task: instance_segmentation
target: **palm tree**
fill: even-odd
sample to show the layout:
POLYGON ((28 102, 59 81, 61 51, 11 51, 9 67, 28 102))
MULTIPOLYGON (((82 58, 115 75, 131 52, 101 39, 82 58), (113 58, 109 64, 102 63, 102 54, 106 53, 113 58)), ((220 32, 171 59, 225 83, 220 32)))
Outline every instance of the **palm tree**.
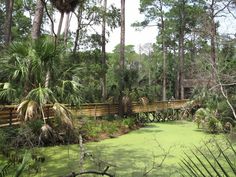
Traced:
POLYGON ((53 42, 49 39, 45 38, 36 40, 32 43, 28 42, 24 42, 14 43, 10 46, 6 57, 2 58, 0 66, 1 67, 0 74, 0 80, 5 80, 5 82, 8 87, 5 86, 5 90, 0 90, 0 99, 4 97, 15 103, 19 101, 18 111, 20 119, 26 121, 39 118, 44 119, 45 127, 48 129, 46 125, 46 117, 44 110, 45 105, 49 103, 54 105, 53 109, 55 112, 55 117, 59 118, 62 125, 68 125, 65 127, 72 127, 71 115, 67 109, 57 101, 63 101, 63 103, 68 103, 77 104, 80 100, 78 95, 80 91, 78 81, 72 68, 66 68, 63 58, 63 48, 57 47, 56 49, 53 42), (45 80, 48 70, 50 70, 51 76, 51 84, 46 85, 45 80), (7 93, 13 93, 17 97, 14 99, 8 97, 7 93), (19 98, 19 100, 15 99, 19 98))

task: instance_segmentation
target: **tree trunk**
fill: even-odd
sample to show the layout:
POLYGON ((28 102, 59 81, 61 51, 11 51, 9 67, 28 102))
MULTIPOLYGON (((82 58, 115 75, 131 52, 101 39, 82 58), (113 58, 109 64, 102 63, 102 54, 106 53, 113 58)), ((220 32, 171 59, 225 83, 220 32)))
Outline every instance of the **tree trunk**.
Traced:
POLYGON ((184 99, 184 87, 183 83, 184 79, 184 40, 185 34, 184 30, 185 26, 185 1, 182 1, 181 3, 182 9, 181 7, 179 13, 180 17, 180 21, 179 34, 179 85, 180 95, 180 99, 184 99))
MULTIPOLYGON (((76 35, 74 43, 73 51, 73 55, 77 54, 76 53, 76 51, 79 51, 79 42, 80 32, 82 28, 81 24, 82 22, 82 18, 83 8, 84 7, 80 6, 78 12, 78 17, 77 21, 78 25, 76 32, 76 35)), ((78 56, 79 58, 79 55, 78 56)))
POLYGON ((44 6, 42 0, 37 0, 36 8, 33 22, 32 29, 31 33, 32 37, 33 40, 38 39, 41 33, 41 27, 43 19, 44 6))
MULTIPOLYGON (((105 69, 106 67, 106 17, 104 13, 102 24, 102 68, 105 69)), ((103 72, 103 74, 101 80, 102 96, 103 100, 106 100, 107 96, 106 76, 106 72, 103 72)), ((107 5, 107 0, 105 0, 103 1, 104 5, 103 3, 104 12, 106 13, 107 5)))
MULTIPOLYGON (((161 32, 162 46, 163 62, 163 79, 162 94, 162 100, 165 101, 166 99, 166 74, 167 76, 166 71, 167 73, 166 68, 166 49, 164 35, 165 26, 164 19, 163 15, 161 15, 161 32)), ((160 4, 160 9, 162 12, 162 4, 160 4)))
MULTIPOLYGON (((148 84, 150 88, 151 85, 151 71, 149 68, 148 73, 148 84)), ((151 62, 151 52, 149 48, 148 51, 148 58, 151 62)), ((140 60, 141 62, 141 57, 140 60)))
POLYGON ((123 70, 124 70, 125 56, 125 0, 121 0, 121 27, 120 42, 120 69, 123 70))
MULTIPOLYGON (((178 99, 179 97, 179 60, 177 63, 177 70, 175 71, 177 71, 176 75, 175 86, 175 98, 178 99)), ((173 50, 174 52, 174 57, 178 58, 177 53, 176 45, 174 44, 173 50)))
POLYGON ((125 0, 121 0, 121 25, 120 42, 120 58, 119 62, 121 75, 120 87, 119 104, 119 115, 123 117, 124 115, 124 107, 122 99, 123 99, 123 92, 125 87, 124 78, 124 72, 125 56, 125 0))
POLYGON ((46 73, 45 84, 45 88, 49 88, 50 76, 50 69, 48 68, 46 73))
POLYGON ((183 84, 184 74, 184 70, 183 72, 184 68, 184 33, 182 29, 180 31, 179 46, 179 63, 180 61, 179 66, 179 79, 180 99, 184 99, 184 88, 183 84))
POLYGON ((5 1, 6 3, 6 15, 4 27, 4 37, 5 45, 8 46, 11 41, 11 34, 12 20, 12 16, 13 8, 14 0, 7 0, 5 1))
POLYGON ((64 31, 64 44, 66 47, 67 43, 68 33, 69 29, 70 19, 70 13, 67 13, 66 16, 66 21, 64 31))
POLYGON ((76 31, 76 35, 74 43, 73 51, 73 55, 75 55, 78 49, 78 45, 79 47, 78 43, 80 34, 80 30, 79 27, 76 31))
MULTIPOLYGON (((211 60, 213 68, 216 68, 216 40, 215 42, 216 36, 216 28, 215 24, 216 26, 213 15, 211 18, 211 36, 210 34, 211 38, 210 40, 211 44, 211 60)), ((212 80, 215 81, 216 79, 215 73, 213 70, 212 75, 212 80)))
POLYGON ((166 47, 163 41, 163 80, 162 95, 162 100, 165 101, 166 99, 166 77, 167 73, 166 64, 166 47))
POLYGON ((61 30, 64 17, 64 12, 61 12, 60 20, 58 25, 57 36, 58 40, 60 37, 61 30))

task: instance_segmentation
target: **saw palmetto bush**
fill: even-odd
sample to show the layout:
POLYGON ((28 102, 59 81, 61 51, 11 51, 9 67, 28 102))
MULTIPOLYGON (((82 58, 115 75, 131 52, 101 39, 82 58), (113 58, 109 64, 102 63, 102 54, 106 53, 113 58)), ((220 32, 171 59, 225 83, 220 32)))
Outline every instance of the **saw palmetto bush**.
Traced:
MULTIPOLYGON (((11 89, 10 93, 16 97, 6 100, 12 103, 22 101, 20 100, 25 99, 31 91, 38 88, 43 89, 47 92, 52 92, 56 99, 60 101, 66 96, 71 95, 79 97, 79 81, 76 76, 78 71, 75 66, 72 65, 68 62, 65 49, 60 46, 55 46, 54 41, 53 43, 49 37, 49 39, 45 37, 34 42, 28 42, 30 41, 13 43, 6 52, 1 58, 0 65, 0 86, 0 95, 4 95, 0 97, 1 101, 3 96, 6 99, 11 95, 1 94, 11 89)), ((66 103, 70 104, 70 100, 66 99, 66 103)), ((72 99, 76 100, 75 98, 72 99)))
POLYGON ((236 176, 236 152, 235 147, 231 144, 232 143, 228 141, 222 145, 222 143, 215 142, 207 143, 202 147, 194 147, 196 148, 191 151, 191 153, 184 153, 184 156, 181 161, 180 165, 182 170, 180 173, 184 176, 206 177, 210 176, 211 177, 223 177, 223 176, 227 177, 236 176))
POLYGON ((216 117, 215 112, 207 108, 201 108, 197 110, 194 116, 194 120, 197 124, 199 129, 201 125, 203 129, 203 130, 210 133, 217 133, 221 131, 222 130, 222 126, 218 118, 216 117))

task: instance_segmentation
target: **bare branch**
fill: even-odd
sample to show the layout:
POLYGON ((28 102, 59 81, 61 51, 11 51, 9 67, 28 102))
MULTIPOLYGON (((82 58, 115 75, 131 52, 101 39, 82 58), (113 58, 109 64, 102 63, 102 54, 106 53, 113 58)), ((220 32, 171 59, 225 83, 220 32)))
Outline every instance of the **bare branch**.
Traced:
POLYGON ((172 148, 172 146, 167 150, 161 146, 161 145, 157 140, 155 137, 155 141, 160 149, 164 152, 163 158, 162 158, 160 163, 157 165, 156 166, 155 158, 154 158, 152 166, 149 170, 145 171, 145 174, 144 172, 143 176, 147 176, 151 171, 157 168, 163 167, 162 166, 168 155, 169 155, 172 148))
POLYGON ((229 100, 227 96, 221 83, 220 82, 220 87, 222 95, 223 95, 227 102, 227 103, 232 111, 233 115, 234 115, 234 119, 236 119, 236 113, 233 106, 232 105, 229 100))
POLYGON ((220 13, 226 9, 232 2, 232 0, 231 0, 226 4, 223 3, 224 7, 216 12, 214 15, 215 18, 219 13, 220 13))
POLYGON ((236 85, 236 83, 231 83, 227 84, 218 84, 210 88, 210 90, 212 90, 217 87, 226 86, 231 86, 236 85))
POLYGON ((54 30, 54 23, 48 11, 47 6, 47 1, 43 0, 41 0, 44 5, 45 10, 47 15, 50 20, 52 25, 51 28, 52 31, 56 40, 57 36, 54 30))
POLYGON ((234 17, 232 18, 236 18, 236 17, 230 9, 228 5, 227 9, 229 13, 234 17))
MULTIPOLYGON (((217 70, 214 66, 212 62, 211 64, 211 68, 212 67, 214 71, 213 71, 217 77, 217 81, 219 86, 220 86, 220 89, 223 96, 226 100, 226 101, 232 112, 235 120, 236 120, 236 113, 233 106, 232 105, 228 98, 227 93, 226 95, 225 91, 223 87, 223 84, 221 83, 219 75, 217 70)), ((236 83, 232 83, 232 85, 235 85, 236 83)), ((227 85, 229 85, 228 83, 227 85)))
POLYGON ((107 166, 102 172, 93 170, 86 171, 78 173, 73 172, 69 175, 63 177, 73 177, 80 176, 86 174, 92 174, 102 176, 114 177, 114 175, 107 173, 107 172, 109 168, 109 166, 107 166))

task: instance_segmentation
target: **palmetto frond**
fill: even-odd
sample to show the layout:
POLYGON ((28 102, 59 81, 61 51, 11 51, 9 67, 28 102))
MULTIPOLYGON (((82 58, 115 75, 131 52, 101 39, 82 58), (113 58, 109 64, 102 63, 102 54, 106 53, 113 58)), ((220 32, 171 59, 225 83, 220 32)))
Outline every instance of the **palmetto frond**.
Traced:
POLYGON ((146 105, 150 102, 149 101, 147 97, 140 97, 139 100, 140 103, 145 106, 146 105))
POLYGON ((26 121, 39 118, 40 114, 39 110, 40 108, 38 103, 32 100, 26 100, 22 102, 18 105, 17 109, 18 115, 21 120, 26 121))
POLYGON ((81 102, 80 93, 81 92, 80 88, 82 87, 80 83, 78 81, 70 80, 61 80, 59 85, 56 87, 56 91, 59 98, 59 99, 65 103, 71 104, 73 105, 77 105, 81 102))
POLYGON ((181 172, 182 176, 193 176, 197 177, 208 176, 217 177, 228 176, 226 177, 235 176, 236 174, 236 166, 235 162, 236 156, 235 150, 231 143, 229 142, 226 144, 227 146, 226 150, 218 143, 213 144, 211 142, 211 145, 205 144, 205 146, 206 150, 202 150, 201 148, 196 147, 196 151, 192 150, 190 154, 185 153, 185 156, 180 164, 180 165, 183 170, 183 172, 181 172), (215 149, 211 148, 209 147, 215 147, 215 149))
POLYGON ((0 89, 0 100, 4 101, 5 102, 10 102, 10 103, 14 102, 14 101, 16 98, 17 91, 13 88, 12 88, 10 83, 5 83, 4 82, 3 87, 4 88, 0 89))
POLYGON ((53 109, 55 113, 55 117, 64 125, 69 128, 73 128, 72 117, 72 113, 63 105, 59 103, 55 103, 53 106, 53 109))
POLYGON ((8 56, 12 56, 13 57, 17 56, 22 57, 26 57, 28 54, 28 49, 29 43, 27 42, 15 42, 13 43, 12 43, 10 47, 7 52, 8 52, 8 56), (13 54, 15 55, 12 55, 13 54))
POLYGON ((42 62, 43 63, 48 63, 54 59, 54 58, 58 57, 59 53, 60 54, 62 53, 58 50, 62 50, 57 48, 56 48, 54 43, 50 40, 46 38, 41 38, 43 39, 40 39, 35 42, 33 47, 37 56, 42 62))
POLYGON ((40 86, 39 87, 34 89, 30 91, 26 97, 28 99, 36 101, 40 106, 45 105, 47 103, 49 103, 56 102, 56 98, 54 96, 52 91, 50 91, 52 90, 48 88, 44 88, 40 86))
POLYGON ((41 128, 40 140, 41 138, 48 139, 53 138, 54 137, 54 133, 52 128, 47 124, 44 124, 41 128))
POLYGON ((13 43, 9 48, 7 52, 8 52, 8 55, 4 58, 3 59, 3 63, 1 62, 2 67, 3 65, 3 73, 8 74, 8 78, 12 80, 22 81, 26 81, 24 80, 28 79, 29 69, 30 61, 28 60, 29 46, 31 46, 27 43, 21 42, 16 42, 18 43, 13 43))

